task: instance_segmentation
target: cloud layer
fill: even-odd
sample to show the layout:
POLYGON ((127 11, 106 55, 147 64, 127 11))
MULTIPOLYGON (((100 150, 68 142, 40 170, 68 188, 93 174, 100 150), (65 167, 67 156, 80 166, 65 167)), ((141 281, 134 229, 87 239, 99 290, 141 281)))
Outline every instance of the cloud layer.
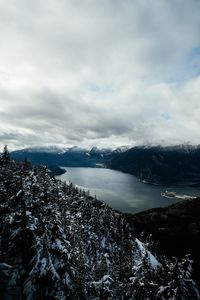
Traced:
POLYGON ((0 0, 0 140, 2 145, 6 143, 12 148, 19 148, 27 146, 56 144, 60 145, 105 146, 117 146, 123 144, 163 143, 167 144, 187 142, 200 143, 200 15, 200 1, 194 0, 157 1, 135 0, 58 0, 32 0, 6 1, 0 0))

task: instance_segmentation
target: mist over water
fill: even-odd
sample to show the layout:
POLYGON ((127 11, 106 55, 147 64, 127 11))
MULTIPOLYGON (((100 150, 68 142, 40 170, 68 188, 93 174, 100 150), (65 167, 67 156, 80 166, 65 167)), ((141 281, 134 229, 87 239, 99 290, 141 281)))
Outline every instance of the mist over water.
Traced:
POLYGON ((167 190, 177 192, 177 194, 184 194, 194 196, 200 195, 200 190, 190 187, 157 186, 141 183, 137 177, 117 171, 108 169, 98 168, 68 168, 62 167, 68 171, 64 174, 56 177, 67 182, 71 182, 82 189, 89 190, 92 196, 96 195, 99 200, 103 201, 116 210, 127 213, 136 213, 145 210, 157 207, 164 207, 175 203, 181 200, 179 200, 174 198, 170 199, 161 196, 161 193, 167 190))

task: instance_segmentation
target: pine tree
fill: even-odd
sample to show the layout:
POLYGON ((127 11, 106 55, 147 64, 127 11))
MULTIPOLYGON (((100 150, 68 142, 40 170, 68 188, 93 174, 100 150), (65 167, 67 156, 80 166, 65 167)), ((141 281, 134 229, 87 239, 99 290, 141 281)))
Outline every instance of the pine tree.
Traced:
POLYGON ((10 155, 8 151, 7 145, 5 145, 3 151, 1 159, 2 160, 2 164, 5 165, 9 164, 10 160, 10 155))

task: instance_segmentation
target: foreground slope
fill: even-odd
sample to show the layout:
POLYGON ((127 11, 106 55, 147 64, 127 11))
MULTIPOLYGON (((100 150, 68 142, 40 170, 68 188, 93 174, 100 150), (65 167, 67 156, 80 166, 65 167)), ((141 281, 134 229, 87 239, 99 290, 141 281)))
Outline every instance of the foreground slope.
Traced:
POLYGON ((194 260, 194 271, 195 279, 200 283, 200 242, 200 198, 196 198, 198 199, 185 200, 163 208, 155 208, 132 215, 127 216, 129 222, 133 224, 135 229, 135 234, 139 236, 141 232, 145 231, 146 234, 152 234, 155 241, 159 243, 159 250, 162 251, 171 256, 174 255, 180 257, 187 253, 191 253, 194 260))
POLYGON ((175 258, 171 259, 153 254, 149 251, 147 243, 135 238, 133 228, 126 220, 125 216, 114 211, 105 204, 91 197, 87 193, 48 176, 44 168, 32 168, 28 163, 17 163, 11 160, 8 153, 4 153, 0 160, 1 235, 1 299, 91 299, 199 299, 199 294, 195 284, 191 277, 191 261, 188 255, 179 263, 175 258))

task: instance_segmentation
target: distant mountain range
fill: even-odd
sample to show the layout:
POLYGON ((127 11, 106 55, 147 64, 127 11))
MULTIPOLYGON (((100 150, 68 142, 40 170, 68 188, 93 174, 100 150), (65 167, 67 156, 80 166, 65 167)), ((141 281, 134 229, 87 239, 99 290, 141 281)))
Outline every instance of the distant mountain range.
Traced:
POLYGON ((75 167, 94 167, 98 164, 104 162, 103 158, 108 155, 113 151, 110 149, 98 149, 96 146, 91 149, 87 149, 74 146, 70 148, 62 148, 54 146, 51 147, 40 147, 28 148, 11 152, 11 156, 15 159, 19 160, 23 160, 25 159, 29 160, 32 164, 37 165, 43 164, 48 166, 52 165, 56 166, 75 167))
POLYGON ((32 164, 37 165, 41 164, 49 166, 82 167, 105 167, 122 171, 136 176, 142 181, 153 184, 172 184, 177 185, 200 186, 200 146, 180 145, 167 147, 157 146, 148 146, 138 146, 130 149, 125 146, 120 147, 116 149, 106 148, 101 149, 96 147, 89 149, 81 148, 76 146, 69 148, 61 148, 56 146, 46 147, 28 148, 11 152, 11 154, 14 159, 21 160, 28 159, 32 164))

